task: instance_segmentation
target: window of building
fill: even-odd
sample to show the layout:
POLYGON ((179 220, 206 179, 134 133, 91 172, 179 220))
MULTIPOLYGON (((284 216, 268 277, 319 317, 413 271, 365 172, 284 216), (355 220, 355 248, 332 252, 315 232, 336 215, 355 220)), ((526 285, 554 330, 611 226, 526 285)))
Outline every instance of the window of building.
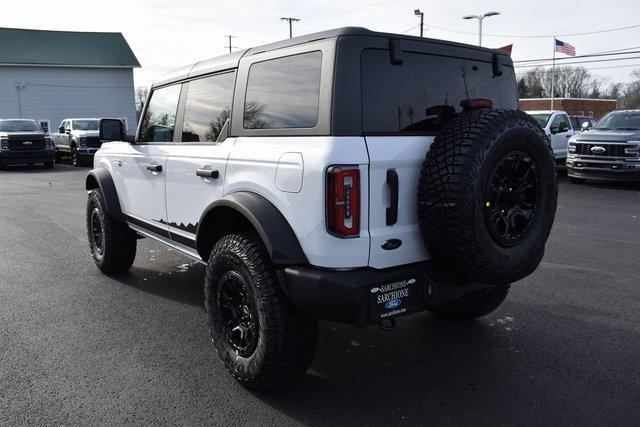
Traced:
POLYGON ((185 105, 184 122, 182 132, 182 142, 215 142, 227 120, 230 116, 235 78, 235 72, 231 72, 194 80, 189 82, 185 105))
POLYGON ((594 117, 594 110, 593 112, 592 110, 588 112, 588 116, 590 117, 594 117))
POLYGON ((262 62, 253 64, 250 69, 245 100, 243 126, 247 129, 311 128, 316 126, 318 119, 320 88, 322 53, 317 51, 262 62))
POLYGON ((139 142, 169 142, 173 141, 177 108, 180 92, 181 85, 178 84, 154 90, 149 101, 148 106, 141 120, 139 142))

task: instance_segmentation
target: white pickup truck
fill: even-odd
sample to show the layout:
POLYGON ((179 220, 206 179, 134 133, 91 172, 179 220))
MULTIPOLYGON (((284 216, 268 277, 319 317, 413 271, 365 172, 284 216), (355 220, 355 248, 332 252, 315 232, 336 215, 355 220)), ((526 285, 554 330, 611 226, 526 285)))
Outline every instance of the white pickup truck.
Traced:
POLYGON ((576 134, 581 132, 581 128, 574 128, 570 119, 569 114, 564 111, 556 110, 534 110, 525 112, 534 118, 544 130, 547 135, 550 139, 556 163, 564 164, 567 157, 567 146, 569 138, 576 134))

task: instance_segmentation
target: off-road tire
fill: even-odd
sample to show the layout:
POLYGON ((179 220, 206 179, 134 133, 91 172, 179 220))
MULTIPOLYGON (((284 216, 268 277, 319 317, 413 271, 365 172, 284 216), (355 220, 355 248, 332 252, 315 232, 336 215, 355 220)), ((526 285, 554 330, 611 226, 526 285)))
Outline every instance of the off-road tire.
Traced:
POLYGON ((118 223, 112 220, 107 213, 103 193, 98 189, 94 189, 89 193, 87 207, 87 235, 91 254, 97 267, 104 273, 108 275, 113 275, 122 273, 130 269, 135 259, 137 244, 137 238, 136 233, 125 224, 118 223), (96 221, 91 219, 94 214, 101 223, 103 244, 101 251, 96 244, 96 239, 93 235, 93 226, 96 221))
POLYGON ((497 286, 489 290, 482 290, 469 293, 458 299, 447 303, 431 307, 427 309, 433 316, 439 319, 453 321, 460 321, 471 320, 489 314, 500 306, 507 296, 510 287, 507 284, 502 286, 497 286))
POLYGON ((206 272, 204 288, 206 314, 212 340, 219 355, 225 366, 235 379, 248 388, 256 390, 271 388, 290 383, 305 373, 313 360, 318 339, 318 321, 295 308, 284 294, 279 284, 273 267, 262 242, 255 235, 242 233, 223 236, 215 245, 210 256, 206 272), (217 312, 219 287, 227 274, 238 274, 244 281, 253 305, 251 310, 257 320, 258 340, 252 353, 242 356, 233 346, 225 333, 225 324, 219 319, 223 316, 217 312))
POLYGON ((582 184, 586 183, 586 179, 585 178, 571 177, 570 179, 571 183, 576 184, 582 184))
POLYGON ((527 276, 537 268, 544 254, 545 244, 554 220, 557 196, 557 184, 554 158, 549 139, 534 119, 521 111, 481 109, 463 113, 452 119, 435 139, 428 152, 421 173, 418 194, 418 215, 421 233, 431 257, 439 268, 462 282, 475 281, 493 285, 508 284, 527 276), (536 169, 537 185, 531 186, 536 192, 535 212, 517 244, 507 246, 500 244, 491 233, 485 217, 486 195, 498 163, 513 153, 524 153, 536 169))
POLYGON ((50 162, 44 162, 43 165, 45 169, 52 169, 54 166, 54 162, 52 161, 48 161, 50 162))

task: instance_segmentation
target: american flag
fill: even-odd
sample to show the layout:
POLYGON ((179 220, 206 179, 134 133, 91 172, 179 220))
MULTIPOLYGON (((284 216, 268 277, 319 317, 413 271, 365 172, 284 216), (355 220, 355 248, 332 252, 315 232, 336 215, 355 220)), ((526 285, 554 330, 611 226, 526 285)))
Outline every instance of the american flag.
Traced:
POLYGON ((576 54, 575 48, 571 44, 555 39, 555 51, 558 52, 563 53, 569 56, 575 56, 576 54))

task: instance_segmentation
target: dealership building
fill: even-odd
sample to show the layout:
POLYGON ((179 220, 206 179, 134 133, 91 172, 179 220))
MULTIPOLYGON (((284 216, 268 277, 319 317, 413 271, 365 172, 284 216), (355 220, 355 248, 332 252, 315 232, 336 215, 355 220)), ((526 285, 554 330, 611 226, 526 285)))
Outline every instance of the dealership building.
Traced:
POLYGON ((124 119, 131 133, 136 127, 133 70, 141 65, 121 33, 107 33, 52 31, 0 28, 0 107, 0 118, 28 118, 37 120, 44 129, 54 132, 63 119, 74 117, 115 117, 124 119))
MULTIPOLYGON (((617 100, 613 99, 572 98, 554 98, 553 103, 553 109, 565 111, 570 115, 587 116, 599 119, 605 114, 611 111, 616 110, 617 100)), ((547 110, 551 109, 551 98, 521 98, 519 102, 520 109, 524 111, 535 110, 547 110)))

